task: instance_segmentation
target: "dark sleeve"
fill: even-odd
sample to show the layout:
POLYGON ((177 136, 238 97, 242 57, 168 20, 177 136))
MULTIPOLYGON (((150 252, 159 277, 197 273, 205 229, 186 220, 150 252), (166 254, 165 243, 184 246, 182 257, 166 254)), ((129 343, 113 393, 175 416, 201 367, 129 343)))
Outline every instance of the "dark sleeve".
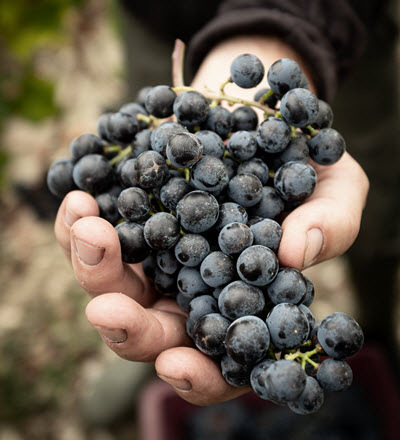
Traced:
POLYGON ((362 22, 346 0, 226 0, 221 3, 218 14, 193 36, 188 46, 188 61, 193 73, 197 70, 202 60, 214 45, 225 39, 233 36, 254 34, 269 35, 279 37, 297 51, 309 66, 320 97, 326 100, 331 100, 337 87, 338 82, 361 56, 366 43, 366 31, 362 22))

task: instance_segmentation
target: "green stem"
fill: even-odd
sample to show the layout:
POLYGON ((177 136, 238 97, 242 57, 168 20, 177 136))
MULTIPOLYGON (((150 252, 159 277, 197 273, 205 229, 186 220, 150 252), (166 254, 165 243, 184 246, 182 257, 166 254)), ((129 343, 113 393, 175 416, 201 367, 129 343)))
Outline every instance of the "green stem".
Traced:
POLYGON ((189 183, 190 179, 190 172, 189 168, 185 168, 184 171, 185 178, 189 183))
POLYGON ((271 88, 269 91, 262 96, 259 100, 260 103, 264 104, 265 102, 269 97, 274 95, 274 92, 271 88))
POLYGON ((297 135, 296 130, 294 126, 290 126, 291 130, 291 138, 293 139, 297 138, 297 135))
POLYGON ((225 94, 224 90, 226 85, 233 82, 231 77, 229 76, 227 80, 221 85, 220 90, 221 94, 225 94))
POLYGON ((319 131, 314 129, 311 125, 307 125, 309 126, 306 126, 307 131, 308 130, 311 137, 315 137, 319 132, 319 131))
POLYGON ((131 146, 129 146, 124 149, 116 156, 109 161, 112 166, 117 164, 119 162, 124 158, 130 155, 132 151, 131 146))
POLYGON ((121 152, 122 148, 121 146, 115 145, 111 145, 113 146, 108 146, 104 147, 104 152, 105 154, 112 153, 117 153, 121 152))
POLYGON ((181 226, 180 229, 180 234, 183 236, 187 235, 186 234, 183 230, 181 226))

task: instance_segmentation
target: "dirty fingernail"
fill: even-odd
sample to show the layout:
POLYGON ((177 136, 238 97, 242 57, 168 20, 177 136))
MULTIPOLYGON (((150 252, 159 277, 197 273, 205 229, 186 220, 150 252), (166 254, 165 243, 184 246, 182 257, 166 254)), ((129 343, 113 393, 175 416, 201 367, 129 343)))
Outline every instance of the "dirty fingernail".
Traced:
POLYGON ((127 340, 127 334, 126 330, 122 329, 115 329, 107 328, 99 326, 94 326, 101 336, 108 340, 109 341, 115 343, 121 343, 127 340))
POLYGON ((188 380, 184 379, 176 379, 168 377, 162 375, 158 375, 162 380, 171 385, 171 386, 179 391, 189 391, 193 388, 191 384, 188 380))
POLYGON ((303 265, 303 269, 309 267, 316 260, 320 253, 323 245, 323 236, 322 231, 318 228, 312 228, 307 232, 306 237, 306 247, 303 265))
POLYGON ((92 245, 85 242, 81 240, 74 236, 74 241, 78 258, 85 264, 90 266, 94 266, 100 263, 103 258, 105 252, 105 248, 92 245))

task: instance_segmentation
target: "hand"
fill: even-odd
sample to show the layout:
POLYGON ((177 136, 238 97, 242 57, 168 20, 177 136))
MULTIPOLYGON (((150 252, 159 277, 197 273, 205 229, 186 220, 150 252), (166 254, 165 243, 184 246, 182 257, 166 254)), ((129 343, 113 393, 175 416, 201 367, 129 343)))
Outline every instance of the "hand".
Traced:
MULTIPOLYGON (((93 297, 86 310, 87 317, 92 326, 98 330, 104 342, 120 356, 131 361, 154 362, 157 373, 162 379, 171 384, 181 397, 194 404, 207 405, 230 399, 249 391, 249 387, 235 388, 227 384, 221 375, 219 366, 207 356, 195 349, 185 330, 186 315, 174 301, 158 296, 145 276, 140 265, 122 264, 118 237, 113 227, 106 221, 98 217, 98 207, 92 196, 79 191, 75 191, 67 195, 60 208, 55 225, 56 237, 66 254, 70 257, 76 277, 83 288, 93 297)), ((301 269, 341 254, 351 245, 357 235, 368 189, 368 180, 362 169, 346 152, 341 160, 331 167, 324 167, 314 164, 318 178, 316 190, 306 202, 290 214, 282 224, 283 234, 278 256, 282 265, 301 269)), ((226 58, 229 47, 237 54, 248 52, 244 47, 252 47, 252 52, 258 56, 267 53, 268 59, 260 56, 267 70, 269 62, 285 56, 295 58, 292 51, 275 40, 269 50, 265 51, 265 38, 250 46, 244 37, 243 47, 235 40, 219 47, 204 62, 195 81, 197 87, 203 84, 206 72, 219 72, 223 70, 218 60, 222 52, 228 65, 232 59, 226 58)), ((208 82, 209 87, 219 86, 225 78, 215 78, 215 84, 208 82)))

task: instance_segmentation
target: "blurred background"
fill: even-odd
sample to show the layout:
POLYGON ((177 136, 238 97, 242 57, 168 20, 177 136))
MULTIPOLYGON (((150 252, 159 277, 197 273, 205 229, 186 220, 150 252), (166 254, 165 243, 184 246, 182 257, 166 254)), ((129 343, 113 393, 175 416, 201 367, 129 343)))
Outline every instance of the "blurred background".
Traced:
MULTIPOLYGON (((13 0, 0 0, 0 276, 0 440, 40 439, 81 440, 141 439, 138 413, 140 391, 154 376, 152 365, 134 364, 121 360, 104 345, 96 331, 87 323, 84 312, 88 299, 75 280, 71 268, 55 241, 52 226, 58 204, 45 188, 46 171, 53 160, 68 156, 70 142, 82 133, 96 131, 97 117, 106 110, 117 109, 145 85, 156 85, 149 77, 136 79, 125 59, 130 50, 123 36, 130 27, 115 0, 13 0)), ((305 271, 316 287, 316 299, 311 308, 318 320, 335 311, 343 311, 359 319, 359 304, 351 279, 347 257, 341 257, 305 271)), ((138 62, 151 64, 157 56, 170 58, 170 44, 157 44, 147 58, 143 55, 138 62)), ((398 300, 395 307, 395 322, 399 325, 400 309, 398 300)), ((400 340, 400 325, 396 326, 396 345, 400 340)), ((136 40, 136 50, 141 48, 144 40, 136 40)), ((396 292, 400 290, 397 270, 396 292)))

